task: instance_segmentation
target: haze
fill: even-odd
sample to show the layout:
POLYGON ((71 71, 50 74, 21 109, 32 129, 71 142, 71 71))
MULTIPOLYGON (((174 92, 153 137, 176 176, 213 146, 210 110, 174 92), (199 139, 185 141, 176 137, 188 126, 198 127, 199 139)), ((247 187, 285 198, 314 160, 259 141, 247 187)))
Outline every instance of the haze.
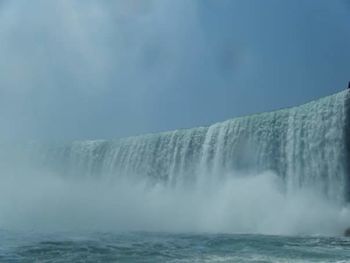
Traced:
POLYGON ((346 87, 350 74, 350 2, 345 0, 293 1, 259 0, 177 0, 111 1, 75 0, 47 1, 1 0, 0 5, 0 116, 1 121, 0 140, 62 140, 111 138, 204 125, 238 116, 295 105, 336 92, 346 87))

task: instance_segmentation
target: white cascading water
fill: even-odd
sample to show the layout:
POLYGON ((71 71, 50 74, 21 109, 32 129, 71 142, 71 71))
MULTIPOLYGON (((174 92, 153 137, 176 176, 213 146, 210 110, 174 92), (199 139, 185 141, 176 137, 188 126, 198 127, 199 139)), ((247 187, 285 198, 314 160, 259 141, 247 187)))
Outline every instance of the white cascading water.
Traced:
POLYGON ((0 228, 21 228, 33 230, 71 230, 84 229, 100 231, 111 230, 126 230, 245 233, 288 234, 342 234, 350 221, 350 211, 347 207, 349 142, 347 135, 348 127, 349 91, 344 91, 298 107, 233 119, 210 126, 127 138, 110 141, 78 141, 66 144, 52 144, 32 143, 3 151, 0 164, 2 174, 0 188, 0 228))
POLYGON ((273 171, 284 179, 287 191, 293 191, 305 186, 312 186, 317 187, 329 198, 339 200, 344 199, 344 187, 346 183, 346 161, 345 126, 346 115, 345 102, 349 92, 345 91, 340 93, 294 108, 233 119, 207 127, 203 127, 128 138, 112 141, 78 141, 67 145, 55 146, 50 147, 45 153, 46 162, 59 167, 63 173, 72 175, 81 174, 88 176, 108 175, 113 176, 136 176, 147 177, 174 185, 182 182, 195 181, 202 177, 207 175, 228 173, 233 171, 241 173, 261 173, 267 171, 273 171))

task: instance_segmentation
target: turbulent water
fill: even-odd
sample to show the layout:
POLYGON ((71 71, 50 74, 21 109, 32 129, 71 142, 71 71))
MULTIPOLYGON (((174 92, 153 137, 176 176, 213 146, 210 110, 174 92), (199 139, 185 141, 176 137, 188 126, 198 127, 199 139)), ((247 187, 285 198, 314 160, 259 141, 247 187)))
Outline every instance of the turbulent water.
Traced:
POLYGON ((20 262, 55 262, 59 263, 74 262, 88 262, 92 263, 101 262, 225 262, 338 262, 349 262, 350 246, 350 240, 345 238, 323 237, 284 237, 278 236, 211 234, 154 234, 149 233, 105 234, 76 235, 70 234, 40 235, 11 235, 1 232, 0 242, 4 244, 0 252, 0 258, 1 262, 15 263, 20 262))
POLYGON ((0 262, 116 262, 120 261, 141 262, 186 262, 190 261, 243 262, 345 262, 350 256, 349 240, 341 237, 345 229, 350 226, 349 189, 350 111, 348 90, 298 107, 233 119, 210 126, 127 138, 110 141, 80 141, 62 144, 45 144, 37 142, 9 147, 4 145, 1 152, 0 217, 0 262))

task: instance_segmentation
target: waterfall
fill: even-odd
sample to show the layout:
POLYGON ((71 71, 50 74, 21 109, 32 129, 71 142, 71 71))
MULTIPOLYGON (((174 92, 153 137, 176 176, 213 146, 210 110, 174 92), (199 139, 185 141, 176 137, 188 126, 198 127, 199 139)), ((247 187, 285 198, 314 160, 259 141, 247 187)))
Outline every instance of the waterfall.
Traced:
POLYGON ((348 124, 348 109, 349 91, 344 91, 297 107, 232 119, 206 127, 178 130, 156 134, 151 134, 115 140, 77 141, 71 143, 59 145, 37 145, 36 149, 45 165, 66 176, 86 176, 90 177, 105 176, 110 178, 130 176, 146 178, 169 185, 174 185, 196 181, 205 176, 219 176, 227 173, 250 174, 272 171, 282 178, 285 183, 286 191, 295 191, 302 187, 314 186, 329 198, 342 201, 348 193, 348 162, 349 142, 347 138, 348 124))

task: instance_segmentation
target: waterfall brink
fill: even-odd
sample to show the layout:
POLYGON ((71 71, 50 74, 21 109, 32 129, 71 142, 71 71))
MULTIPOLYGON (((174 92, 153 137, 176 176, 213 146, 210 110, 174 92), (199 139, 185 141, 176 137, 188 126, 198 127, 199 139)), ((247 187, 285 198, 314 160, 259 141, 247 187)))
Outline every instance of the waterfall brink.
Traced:
POLYGON ((108 141, 78 141, 63 145, 40 146, 41 157, 45 164, 66 176, 75 176, 79 174, 90 177, 103 176, 117 177, 132 176, 146 178, 169 185, 175 185, 197 181, 205 177, 216 176, 234 172, 240 174, 253 174, 272 171, 282 178, 287 192, 292 192, 304 187, 312 186, 317 188, 328 198, 340 201, 348 200, 350 195, 349 184, 349 168, 350 139, 346 135, 350 134, 350 119, 349 91, 345 91, 296 107, 272 112, 237 118, 205 127, 159 133, 108 141))
POLYGON ((141 231, 237 233, 253 233, 299 235, 311 234, 342 235, 350 222, 350 155, 350 91, 344 91, 334 95, 317 100, 298 107, 233 119, 209 126, 113 140, 80 141, 50 144, 37 142, 26 144, 2 146, 0 152, 0 229, 51 231, 141 231))

